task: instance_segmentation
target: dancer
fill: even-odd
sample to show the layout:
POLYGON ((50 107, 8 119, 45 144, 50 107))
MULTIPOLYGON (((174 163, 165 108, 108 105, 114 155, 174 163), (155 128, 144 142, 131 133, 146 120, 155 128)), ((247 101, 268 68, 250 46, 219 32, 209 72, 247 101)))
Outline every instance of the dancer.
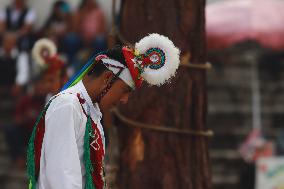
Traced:
POLYGON ((61 92, 51 98, 40 115, 37 121, 30 139, 28 149, 28 172, 30 185, 29 189, 101 189, 105 188, 104 173, 104 167, 105 141, 103 128, 101 124, 102 112, 114 106, 120 102, 127 103, 130 92, 135 89, 139 88, 144 80, 151 85, 162 85, 174 76, 179 65, 179 51, 167 37, 157 34, 150 34, 139 41, 133 48, 124 46, 122 47, 116 47, 100 53, 92 57, 77 75, 65 84, 61 92))

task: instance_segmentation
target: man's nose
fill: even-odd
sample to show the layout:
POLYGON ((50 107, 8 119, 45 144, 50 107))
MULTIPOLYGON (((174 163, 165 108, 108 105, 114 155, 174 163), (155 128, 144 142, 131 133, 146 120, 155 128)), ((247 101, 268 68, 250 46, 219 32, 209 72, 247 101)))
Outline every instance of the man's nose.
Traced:
POLYGON ((128 102, 129 94, 125 95, 120 99, 120 103, 121 101, 124 105, 125 104, 128 102))

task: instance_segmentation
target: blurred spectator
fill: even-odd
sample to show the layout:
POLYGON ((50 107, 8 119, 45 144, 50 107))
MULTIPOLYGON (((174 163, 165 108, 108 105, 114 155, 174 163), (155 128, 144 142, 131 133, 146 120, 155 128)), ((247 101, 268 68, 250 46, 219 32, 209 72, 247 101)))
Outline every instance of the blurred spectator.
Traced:
POLYGON ((56 42, 59 52, 66 47, 64 47, 64 39, 68 33, 66 32, 70 32, 71 16, 69 4, 64 1, 59 0, 61 1, 58 1, 54 2, 53 7, 51 11, 51 13, 45 24, 43 28, 43 31, 44 35, 56 42))
POLYGON ((35 77, 33 82, 30 87, 29 93, 20 97, 18 101, 15 109, 15 113, 14 117, 15 123, 5 127, 5 134, 12 161, 15 162, 16 169, 21 169, 25 168, 25 163, 26 147, 34 125, 36 121, 37 117, 47 101, 55 94, 59 91, 62 86, 67 80, 63 63, 60 59, 54 58, 50 60, 48 66, 40 72, 38 76, 35 77))
POLYGON ((19 53, 16 46, 16 34, 14 33, 5 33, 4 35, 2 48, 0 50, 0 86, 7 88, 8 90, 12 89, 13 94, 19 94, 21 88, 27 84, 29 77, 29 57, 27 53, 23 52, 19 53))
MULTIPOLYGON (((77 57, 77 53, 78 53, 81 47, 82 41, 77 33, 77 29, 75 29, 74 21, 72 12, 71 12, 69 4, 66 1, 60 0, 54 2, 50 15, 40 33, 41 37, 47 37, 56 43, 57 48, 59 53, 65 55, 67 59, 67 62, 70 66, 78 63, 77 57)), ((71 75, 73 71, 71 68, 71 75)))
MULTIPOLYGON (((42 84, 46 93, 46 100, 47 102, 50 98, 51 97, 59 92, 59 91, 67 81, 68 79, 66 73, 66 68, 63 64, 62 66, 52 69, 44 70, 41 77, 42 77, 42 84)), ((58 61, 62 61, 60 60, 55 60, 58 61)))
POLYGON ((45 103, 46 92, 47 92, 44 88, 43 81, 40 79, 34 81, 31 86, 32 89, 31 92, 25 95, 21 96, 17 103, 15 110, 15 118, 14 121, 16 122, 8 127, 5 127, 5 136, 12 162, 14 162, 14 166, 19 169, 24 169, 25 165, 26 147, 28 142, 28 138, 31 133, 37 117, 39 113, 43 107, 45 103))
POLYGON ((15 32, 17 35, 17 39, 18 47, 22 50, 28 50, 31 46, 32 39, 32 35, 31 34, 36 17, 34 10, 26 6, 26 1, 24 0, 13 0, 13 3, 5 9, 0 11, 0 32, 1 34, 5 32, 6 31, 11 32, 15 32))
POLYGON ((51 39, 43 38, 44 39, 39 39, 35 44, 32 50, 32 56, 34 60, 35 65, 38 69, 39 71, 38 76, 39 74, 42 80, 43 80, 42 85, 43 85, 46 92, 46 93, 50 93, 53 95, 59 92, 59 90, 67 80, 66 71, 65 61, 63 61, 61 57, 57 54, 57 48, 55 44, 51 39))
POLYGON ((78 32, 81 37, 83 41, 83 45, 86 47, 90 47, 94 50, 94 54, 101 51, 106 50, 107 46, 106 37, 106 22, 105 17, 103 12, 95 0, 82 0, 81 4, 78 11, 75 15, 75 25, 78 30, 78 32))

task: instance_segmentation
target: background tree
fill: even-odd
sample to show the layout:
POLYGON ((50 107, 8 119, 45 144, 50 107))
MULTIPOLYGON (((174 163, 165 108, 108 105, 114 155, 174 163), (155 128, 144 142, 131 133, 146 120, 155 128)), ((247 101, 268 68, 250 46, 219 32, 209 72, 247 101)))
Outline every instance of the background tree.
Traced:
MULTIPOLYGON (((124 189, 130 188, 133 189, 156 189, 160 188, 167 189, 207 189, 211 187, 211 178, 209 165, 208 146, 208 139, 203 136, 180 134, 130 127, 124 122, 117 118, 116 125, 119 125, 120 156, 119 165, 119 170, 117 177, 119 188, 124 189)), ((154 32, 168 36, 181 50, 183 55, 190 53, 190 62, 194 64, 205 63, 206 59, 205 30, 205 17, 204 13, 205 5, 205 0, 157 0, 153 1, 147 0, 124 0, 122 4, 120 30, 120 34, 132 44, 144 36, 154 32)), ((206 110, 207 106, 206 87, 206 74, 205 70, 199 69, 193 69, 183 66, 178 69, 177 77, 171 83, 161 87, 143 87, 132 95, 128 104, 120 107, 121 113, 131 119, 148 124, 154 124, 183 130, 206 131, 206 110)))

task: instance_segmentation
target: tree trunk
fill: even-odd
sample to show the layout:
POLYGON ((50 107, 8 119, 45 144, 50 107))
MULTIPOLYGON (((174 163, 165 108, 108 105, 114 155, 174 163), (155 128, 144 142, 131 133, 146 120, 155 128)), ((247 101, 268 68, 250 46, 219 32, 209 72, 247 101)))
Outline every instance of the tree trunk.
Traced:
MULTIPOLYGON (((209 165, 208 148, 208 138, 201 136, 193 136, 142 129, 135 128, 127 126, 117 118, 116 123, 119 127, 120 152, 119 169, 117 181, 120 189, 161 189, 207 189, 211 187, 211 178, 209 165)), ((128 40, 133 43, 149 33, 154 32, 168 36, 183 52, 181 53, 190 52, 190 59, 191 63, 205 63, 206 58, 205 37, 205 17, 204 13, 205 5, 205 0, 157 0, 153 1, 147 0, 124 0, 122 9, 121 34, 128 40)), ((204 70, 193 69, 185 67, 180 67, 176 76, 171 83, 160 87, 155 87, 143 86, 131 96, 128 104, 119 108, 122 113, 129 118, 143 123, 200 131, 206 130, 206 110, 207 106, 206 85, 206 74, 204 70)))

